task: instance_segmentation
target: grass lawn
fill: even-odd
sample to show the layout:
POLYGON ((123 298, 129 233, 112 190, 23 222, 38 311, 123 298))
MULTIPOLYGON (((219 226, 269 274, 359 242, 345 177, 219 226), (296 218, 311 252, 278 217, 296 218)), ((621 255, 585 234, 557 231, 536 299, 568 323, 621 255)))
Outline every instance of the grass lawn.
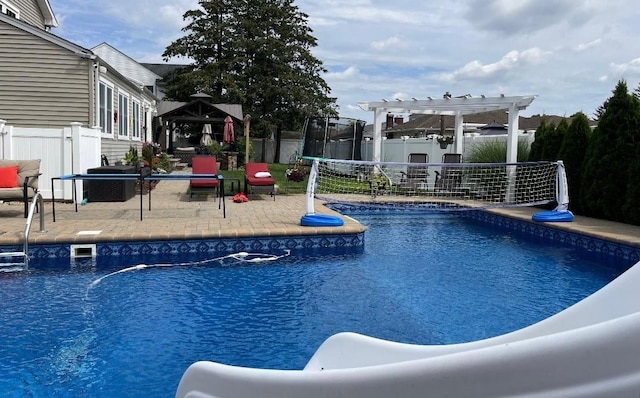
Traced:
MULTIPOLYGON (((307 171, 307 174, 303 182, 287 182, 285 173, 287 169, 294 166, 287 164, 268 164, 269 170, 272 176, 276 180, 276 184, 279 186, 278 195, 289 194, 296 194, 305 193, 308 181, 309 167, 306 167, 307 171)), ((239 179, 241 183, 241 187, 244 188, 244 168, 240 168, 232 171, 228 170, 221 170, 218 172, 226 178, 232 178, 239 179)), ((227 190, 227 186, 225 183, 225 191, 227 190)))

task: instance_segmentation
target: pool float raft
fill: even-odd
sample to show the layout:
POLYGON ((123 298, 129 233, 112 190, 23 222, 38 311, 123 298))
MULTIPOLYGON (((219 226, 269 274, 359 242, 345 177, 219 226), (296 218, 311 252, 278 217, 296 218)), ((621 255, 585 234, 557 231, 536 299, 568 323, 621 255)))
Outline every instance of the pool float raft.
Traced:
POLYGON ((543 211, 533 214, 532 220, 538 222, 570 222, 574 220, 574 215, 570 211, 566 210, 562 211, 556 210, 549 211, 543 211))
POLYGON ((307 214, 302 216, 300 222, 301 226, 330 227, 333 226, 341 226, 345 223, 340 217, 331 215, 321 214, 307 214))

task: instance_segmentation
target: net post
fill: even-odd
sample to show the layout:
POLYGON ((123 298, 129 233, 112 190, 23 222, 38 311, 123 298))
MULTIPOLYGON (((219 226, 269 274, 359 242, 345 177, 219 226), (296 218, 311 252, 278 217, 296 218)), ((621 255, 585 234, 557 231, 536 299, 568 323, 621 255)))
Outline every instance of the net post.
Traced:
POLYGON ((315 214, 314 203, 315 193, 316 181, 318 177, 318 159, 314 159, 312 164, 311 169, 309 176, 308 183, 306 191, 306 214, 309 215, 315 214))
POLYGON ((567 186, 567 180, 565 168, 564 164, 562 160, 557 160, 556 181, 556 195, 557 207, 554 209, 557 211, 568 211, 569 201, 569 196, 567 186))
POLYGON ((507 185, 505 193, 505 203, 511 204, 512 203, 516 203, 516 165, 506 165, 506 177, 507 185))

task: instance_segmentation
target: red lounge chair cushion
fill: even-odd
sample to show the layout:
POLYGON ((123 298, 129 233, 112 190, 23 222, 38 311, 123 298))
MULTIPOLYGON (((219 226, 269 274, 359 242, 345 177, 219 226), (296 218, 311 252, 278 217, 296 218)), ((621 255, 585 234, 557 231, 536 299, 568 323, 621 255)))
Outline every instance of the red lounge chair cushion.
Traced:
MULTIPOLYGON (((211 156, 196 156, 192 158, 192 168, 193 174, 217 174, 216 158, 211 156)), ((217 179, 195 179, 190 181, 190 186, 196 188, 210 188, 217 187, 219 182, 217 179)))
POLYGON ((275 180, 271 177, 256 177, 256 173, 269 172, 267 163, 247 163, 245 166, 245 173, 246 179, 248 184, 254 186, 271 186, 275 184, 275 180))
POLYGON ((16 166, 0 167, 0 188, 14 188, 18 187, 18 165, 14 165, 16 166))
POLYGON ((211 187, 217 187, 218 185, 218 180, 217 180, 198 179, 200 180, 191 180, 191 186, 194 187, 198 188, 211 187))

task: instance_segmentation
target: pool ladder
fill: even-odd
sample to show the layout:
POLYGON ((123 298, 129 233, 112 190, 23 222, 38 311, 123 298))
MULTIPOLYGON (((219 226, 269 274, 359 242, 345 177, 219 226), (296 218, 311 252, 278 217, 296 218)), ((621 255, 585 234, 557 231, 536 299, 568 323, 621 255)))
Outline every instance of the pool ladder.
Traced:
POLYGON ((40 192, 36 192, 33 198, 25 225, 23 248, 23 251, 9 252, 0 252, 0 259, 4 259, 9 258, 13 259, 18 258, 22 258, 22 261, 18 262, 10 262, 0 261, 0 267, 23 265, 28 268, 29 260, 29 256, 28 252, 29 248, 29 235, 34 214, 36 208, 39 206, 40 222, 40 232, 45 232, 44 223, 44 213, 43 198, 40 192))

